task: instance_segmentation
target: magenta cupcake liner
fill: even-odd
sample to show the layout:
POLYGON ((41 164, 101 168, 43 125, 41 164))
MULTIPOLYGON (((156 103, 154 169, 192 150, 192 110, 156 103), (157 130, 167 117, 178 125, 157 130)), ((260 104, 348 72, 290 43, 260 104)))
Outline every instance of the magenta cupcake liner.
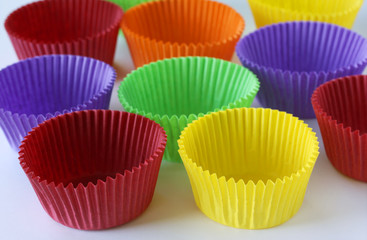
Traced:
POLYGON ((64 113, 88 109, 108 109, 111 96, 111 93, 116 76, 115 70, 109 65, 101 61, 86 57, 67 55, 47 55, 24 60, 0 70, 0 126, 4 132, 12 148, 17 151, 20 144, 23 139, 31 129, 46 120, 64 113))
POLYGON ((256 74, 261 82, 261 86, 258 95, 258 99, 263 106, 291 113, 301 118, 314 118, 315 116, 311 103, 311 97, 314 90, 320 85, 335 78, 362 73, 367 64, 367 40, 356 33, 340 26, 319 22, 287 22, 263 27, 241 39, 236 48, 237 55, 244 66, 248 68, 256 74))

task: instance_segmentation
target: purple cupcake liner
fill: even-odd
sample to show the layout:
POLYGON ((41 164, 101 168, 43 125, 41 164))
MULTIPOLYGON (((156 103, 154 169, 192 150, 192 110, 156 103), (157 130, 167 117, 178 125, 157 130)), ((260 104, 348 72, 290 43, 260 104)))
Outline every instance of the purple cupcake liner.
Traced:
POLYGON ((17 151, 23 139, 31 129, 46 120, 65 113, 76 111, 92 109, 108 109, 112 90, 116 76, 115 70, 109 65, 101 61, 86 57, 69 55, 45 55, 24 60, 0 70, 0 124, 11 147, 17 151))
POLYGON ((236 48, 236 52, 242 64, 256 74, 260 80, 261 86, 257 96, 263 106, 291 113, 301 118, 315 118, 311 102, 312 93, 320 85, 335 78, 362 73, 367 64, 367 39, 348 29, 328 23, 299 21, 276 24, 261 28, 240 40, 236 48))

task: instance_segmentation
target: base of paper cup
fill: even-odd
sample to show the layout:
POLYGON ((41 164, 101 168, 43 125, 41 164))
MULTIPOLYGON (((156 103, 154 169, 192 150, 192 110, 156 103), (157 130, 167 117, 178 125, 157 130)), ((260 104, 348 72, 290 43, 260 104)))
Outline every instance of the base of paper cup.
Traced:
POLYGON ((367 145, 367 135, 361 137, 358 132, 351 132, 350 129, 346 129, 341 125, 334 122, 331 119, 327 120, 322 120, 323 117, 317 114, 318 120, 323 138, 326 152, 328 158, 330 162, 337 171, 346 176, 353 179, 367 183, 367 173, 365 165, 367 165, 366 157, 367 155, 366 147, 362 147, 367 145), (357 154, 351 153, 354 145, 356 153, 357 154))
MULTIPOLYGON (((139 195, 151 195, 143 201, 132 203, 129 207, 129 209, 125 209, 126 214, 119 214, 119 216, 114 217, 108 216, 100 217, 102 220, 96 220, 97 217, 85 217, 75 216, 74 207, 66 206, 58 206, 59 213, 47 205, 52 201, 67 202, 71 198, 74 200, 81 202, 87 199, 91 202, 93 198, 101 204, 99 205, 105 208, 112 205, 117 206, 124 204, 117 194, 113 195, 113 190, 121 188, 122 184, 120 180, 114 179, 116 183, 103 185, 101 184, 94 188, 77 189, 70 187, 65 188, 53 187, 51 191, 57 191, 57 193, 64 196, 60 198, 44 195, 44 192, 50 191, 50 187, 44 185, 40 186, 36 186, 35 183, 31 182, 33 188, 36 192, 37 196, 40 201, 43 208, 53 220, 65 226, 76 229, 85 230, 102 230, 112 228, 129 223, 142 215, 150 205, 153 195, 152 196, 151 186, 140 186, 138 187, 149 192, 141 193, 139 195), (102 195, 109 196, 106 202, 102 195), (116 198, 115 202, 110 200, 116 198), (75 194, 70 195, 71 191, 75 194), (95 193, 98 192, 99 196, 95 193), (49 200, 53 198, 55 200, 49 200)), ((125 181, 136 181, 139 177, 137 173, 136 173, 131 177, 124 177, 125 181)), ((87 212, 93 206, 79 206, 79 211, 87 212)), ((133 189, 130 195, 139 198, 136 195, 136 191, 133 189)), ((81 214, 86 216, 89 214, 85 213, 81 214)), ((144 178, 141 172, 140 177, 144 178)), ((116 209, 120 207, 113 207, 116 209)), ((158 168, 157 173, 158 176, 158 168)), ((154 191, 155 186, 153 188, 154 191)))
POLYGON ((332 162, 328 156, 328 158, 329 160, 334 169, 339 173, 350 179, 352 179, 361 182, 367 183, 367 178, 366 174, 362 175, 362 174, 355 173, 355 168, 346 169, 346 168, 340 166, 340 161, 339 163, 335 162, 332 162))
POLYGON ((285 219, 276 223, 273 224, 275 225, 270 225, 262 227, 253 227, 253 224, 250 224, 247 226, 231 225, 221 219, 219 219, 215 216, 213 216, 205 212, 197 205, 201 212, 207 217, 213 221, 223 225, 226 226, 235 228, 240 229, 256 230, 260 230, 272 228, 279 226, 287 222, 288 221, 296 215, 300 208, 301 208, 302 204, 297 207, 292 215, 290 215, 288 219, 285 219))
POLYGON ((178 149, 177 141, 180 135, 182 130, 190 123, 195 120, 199 117, 204 115, 200 114, 199 116, 193 115, 187 116, 189 117, 183 116, 178 117, 180 118, 174 117, 169 118, 167 117, 163 117, 163 118, 155 116, 147 115, 146 116, 151 119, 158 123, 165 129, 167 136, 167 147, 163 157, 163 160, 168 162, 181 163, 182 165, 182 161, 180 156, 178 152, 179 147, 178 149))
POLYGON ((243 65, 251 70, 258 76, 261 83, 261 86, 258 93, 257 98, 260 104, 265 108, 269 108, 287 112, 302 119, 312 119, 316 117, 311 103, 311 98, 313 93, 317 87, 335 78, 362 73, 367 63, 357 67, 348 69, 344 71, 331 73, 325 78, 323 74, 319 75, 319 76, 295 73, 291 75, 287 73, 285 74, 279 71, 275 73, 264 68, 253 68, 245 63, 243 65), (274 78, 274 75, 282 76, 279 78, 274 78), (303 97, 300 98, 300 92, 303 97))

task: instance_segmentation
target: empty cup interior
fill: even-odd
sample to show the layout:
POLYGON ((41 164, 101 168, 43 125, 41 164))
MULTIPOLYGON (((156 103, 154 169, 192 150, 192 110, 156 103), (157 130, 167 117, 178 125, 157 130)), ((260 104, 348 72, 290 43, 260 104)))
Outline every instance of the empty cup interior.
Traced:
POLYGON ((238 53, 240 58, 261 66, 285 71, 306 72, 335 71, 339 69, 354 65, 367 60, 367 40, 361 36, 346 29, 338 26, 324 23, 312 22, 295 22, 291 23, 282 23, 265 27, 245 37, 239 44, 238 53))
POLYGON ((255 75, 248 70, 238 65, 220 60, 205 58, 197 58, 182 58, 170 59, 150 64, 140 68, 126 77, 119 90, 119 94, 123 96, 128 104, 134 108, 144 112, 161 115, 175 116, 205 113, 219 109, 247 96, 256 94, 259 84, 255 75))
POLYGON ((76 187, 79 183, 85 186, 89 183, 96 184, 98 180, 105 181, 107 177, 113 178, 118 174, 122 174, 126 171, 132 171, 141 164, 147 164, 146 162, 158 149, 162 150, 165 137, 163 129, 156 123, 146 118, 133 114, 114 111, 100 111, 83 111, 59 116, 41 124, 27 136, 21 147, 23 154, 23 163, 28 170, 33 172, 41 181, 45 180, 49 183, 53 182, 57 185, 61 183, 65 186, 71 183, 76 187))
POLYGON ((122 10, 117 6, 111 3, 105 1, 75 0, 54 0, 52 1, 40 1, 25 6, 13 12, 7 19, 5 25, 8 32, 21 38, 34 40, 38 42, 49 43, 71 41, 76 40, 81 38, 94 37, 105 32, 118 25, 122 16, 122 10))
POLYGON ((316 90, 313 97, 313 102, 316 102, 321 111, 330 117, 338 123, 342 123, 344 127, 350 127, 353 132, 358 130, 361 135, 367 133, 367 82, 367 76, 349 76, 332 81, 323 85, 316 90))
POLYGON ((74 107, 80 106, 105 91, 109 85, 113 84, 115 77, 115 72, 112 67, 102 62, 93 59, 82 57, 62 55, 52 55, 25 60, 10 66, 0 71, 0 108, 13 113, 33 115, 61 112, 66 109, 69 110, 74 107))
POLYGON ((167 0, 169 1, 155 2, 145 4, 129 10, 124 16, 123 21, 123 29, 127 29, 141 36, 159 41, 183 44, 212 43, 221 42, 230 39, 236 35, 241 33, 244 27, 244 21, 240 15, 233 9, 223 4, 205 0, 167 0))
POLYGON ((283 179, 297 173, 306 167, 315 152, 315 137, 311 130, 301 121, 289 114, 268 109, 243 109, 245 108, 223 111, 205 116, 194 122, 190 125, 181 136, 182 144, 187 155, 196 165, 211 174, 215 173, 218 178, 224 176, 227 180, 232 178, 236 181, 242 180, 246 183, 251 180, 255 183, 261 180, 265 183, 269 180, 274 182, 278 179, 283 179))

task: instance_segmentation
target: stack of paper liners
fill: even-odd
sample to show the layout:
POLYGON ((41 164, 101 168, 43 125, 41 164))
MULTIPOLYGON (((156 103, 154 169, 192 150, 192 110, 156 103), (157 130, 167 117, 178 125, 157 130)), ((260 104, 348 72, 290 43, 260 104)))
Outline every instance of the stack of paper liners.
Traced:
POLYGON ((108 109, 112 90, 116 76, 115 70, 106 63, 90 58, 78 56, 66 55, 47 55, 23 60, 0 71, 0 125, 13 149, 17 151, 20 144, 23 139, 31 129, 47 119, 51 118, 60 114, 74 111, 90 109, 108 109))
POLYGON ((118 6, 112 3, 98 0, 94 1, 86 0, 54 0, 52 1, 38 1, 24 6, 18 9, 8 16, 5 22, 5 26, 19 59, 23 59, 40 55, 55 54, 68 54, 86 56, 101 60, 109 64, 112 64, 115 51, 118 29, 122 18, 122 9, 118 6))
POLYGON ((349 28, 352 28, 354 21, 359 10, 363 3, 363 0, 324 0, 320 1, 310 0, 248 0, 258 28, 267 25, 280 22, 295 21, 305 20, 308 21, 316 21, 332 23, 349 28))
POLYGON ((367 39, 352 31, 332 24, 316 22, 290 22, 272 25, 260 29, 246 36, 238 43, 236 51, 243 65, 255 73, 259 78, 261 85, 258 96, 260 102, 263 106, 291 113, 301 118, 315 118, 311 102, 312 93, 320 85, 335 78, 362 73, 367 64, 367 39))
POLYGON ((302 204, 308 181, 318 155, 318 142, 314 132, 304 123, 291 115, 276 110, 240 108, 217 112, 203 117, 189 125, 182 133, 179 143, 181 157, 189 176, 196 203, 203 213, 213 220, 232 227, 251 229, 259 229, 273 227, 286 221, 296 213, 302 204))
POLYGON ((138 69, 127 76, 120 86, 118 95, 121 103, 126 111, 143 115, 159 123, 166 130, 168 137, 167 148, 164 159, 169 161, 182 162, 178 153, 178 148, 177 141, 183 129, 191 122, 204 114, 222 109, 250 106, 259 88, 259 83, 255 75, 246 69, 233 63, 217 59, 201 57, 186 57, 184 58, 176 58, 163 60, 146 65, 138 69))
POLYGON ((90 110, 66 114, 46 121, 33 129, 23 142, 19 155, 20 163, 28 177, 42 205, 48 214, 56 221, 67 226, 78 229, 93 230, 109 228, 128 222, 140 215, 148 206, 152 199, 161 162, 166 142, 165 131, 155 122, 141 116, 124 112, 101 110, 90 110))
POLYGON ((126 11, 131 8, 137 5, 148 2, 155 1, 153 0, 109 0, 107 1, 113 2, 117 4, 122 7, 124 11, 126 11))
POLYGON ((168 0, 164 1, 151 2, 139 5, 127 11, 123 18, 121 26, 129 46, 132 57, 136 67, 162 59, 167 58, 186 56, 205 56, 218 58, 226 60, 231 60, 235 46, 241 35, 244 29, 245 24, 243 19, 235 10, 228 6, 221 3, 205 0, 168 0))
POLYGON ((315 111, 322 135, 326 152, 329 159, 335 168, 344 174, 352 178, 362 181, 367 182, 367 109, 366 105, 367 101, 367 76, 351 76, 337 79, 323 85, 318 88, 313 95, 312 102, 315 111))

